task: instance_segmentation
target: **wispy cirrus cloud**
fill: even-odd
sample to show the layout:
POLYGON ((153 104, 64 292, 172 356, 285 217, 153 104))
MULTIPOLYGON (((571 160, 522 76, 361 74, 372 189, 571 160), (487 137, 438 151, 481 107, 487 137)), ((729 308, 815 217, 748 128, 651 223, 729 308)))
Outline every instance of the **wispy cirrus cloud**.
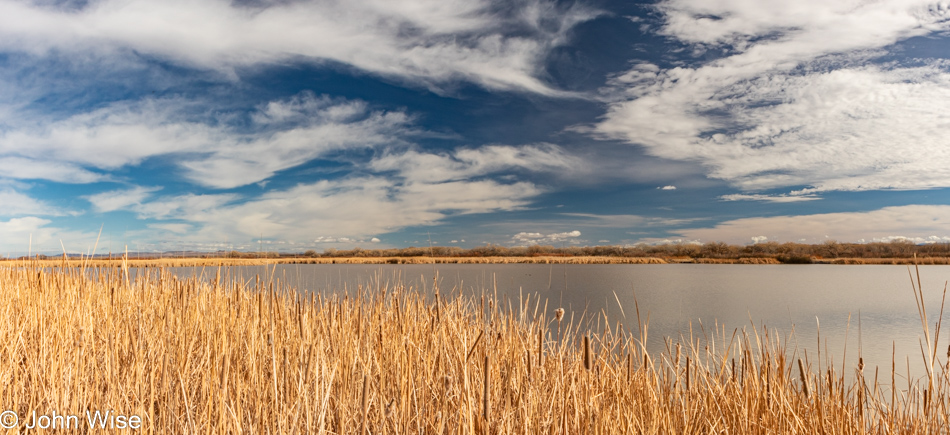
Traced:
POLYGON ((328 245, 366 240, 407 227, 436 224, 452 216, 518 210, 528 205, 532 199, 544 192, 544 188, 519 177, 498 180, 487 177, 499 171, 512 171, 516 173, 563 170, 572 160, 556 146, 515 146, 495 145, 484 150, 461 149, 445 154, 425 153, 416 150, 392 151, 367 162, 356 162, 362 170, 376 173, 303 183, 286 189, 270 189, 259 195, 247 196, 234 193, 211 193, 156 196, 157 189, 139 186, 111 191, 85 197, 100 211, 128 210, 151 222, 149 228, 172 232, 176 238, 205 243, 219 243, 226 240, 245 241, 265 235, 268 239, 315 245, 328 245), (546 159, 524 158, 538 154, 549 155, 546 159))
POLYGON ((778 203, 786 203, 818 200, 822 199, 820 197, 808 195, 788 195, 784 194, 776 195, 750 194, 730 194, 720 196, 720 199, 724 201, 756 201, 778 203))
POLYGON ((920 59, 896 63, 877 61, 894 43, 950 29, 950 11, 945 5, 922 1, 833 2, 725 1, 712 3, 695 0, 668 0, 656 5, 665 18, 659 33, 690 46, 696 54, 713 53, 711 61, 665 68, 653 63, 640 63, 614 78, 607 92, 621 96, 610 103, 605 119, 592 128, 591 133, 643 146, 649 154, 673 160, 700 162, 710 177, 724 180, 745 192, 808 185, 796 194, 836 190, 923 189, 950 186, 950 157, 943 142, 943 130, 950 122, 950 67, 942 60, 920 59))
POLYGON ((0 190, 0 216, 26 216, 30 215, 55 216, 67 215, 67 211, 58 208, 47 203, 20 192, 8 188, 0 190))
POLYGON ((108 191, 83 197, 92 204, 96 211, 101 212, 107 212, 124 209, 137 205, 141 205, 151 194, 161 189, 154 187, 135 186, 131 188, 108 191))
POLYGON ((161 198, 130 208, 144 218, 183 222, 193 226, 194 230, 186 233, 190 241, 248 240, 263 235, 269 239, 319 243, 346 238, 351 240, 368 239, 409 226, 434 224, 450 216, 511 210, 525 206, 529 199, 540 193, 540 189, 527 181, 504 184, 491 180, 469 181, 453 181, 441 183, 410 183, 394 186, 391 179, 380 177, 355 177, 350 179, 302 184, 286 190, 273 190, 255 198, 246 199, 231 195, 187 195, 161 198))
POLYGON ((696 219, 683 219, 645 216, 641 215, 594 214, 592 213, 561 213, 562 218, 575 226, 632 229, 680 226, 694 221, 696 219))
POLYGON ((387 1, 364 0, 344 2, 306 1, 280 2, 265 1, 240 3, 223 0, 192 1, 102 0, 67 9, 46 3, 4 0, 0 4, 0 50, 42 56, 55 52, 75 53, 75 57, 104 54, 111 57, 150 56, 192 68, 216 70, 230 75, 239 67, 286 62, 339 62, 376 74, 419 83, 437 88, 457 79, 468 80, 489 88, 522 90, 550 94, 559 93, 539 79, 539 65, 550 48, 564 43, 572 26, 596 16, 599 12, 578 6, 565 7, 543 0, 503 3, 490 0, 462 1, 457 0, 387 1))
POLYGON ((251 114, 252 129, 215 118, 199 102, 176 99, 147 100, 136 102, 121 102, 61 120, 29 123, 0 132, 0 167, 10 166, 11 170, 3 173, 4 177, 85 183, 108 179, 106 171, 137 165, 150 158, 165 156, 177 165, 185 178, 201 186, 222 189, 237 187, 265 180, 277 172, 303 164, 332 152, 401 143, 400 138, 412 134, 408 116, 401 112, 372 111, 364 101, 328 98, 304 92, 292 98, 269 102, 251 114))
POLYGON ((57 160, 55 156, 36 156, 32 158, 26 158, 12 154, 5 156, 0 156, 0 171, 5 179, 38 179, 66 183, 88 183, 109 180, 109 175, 98 171, 88 169, 79 164, 73 162, 57 160))
POLYGON ((580 171, 586 170, 588 162, 567 153, 560 147, 550 144, 537 144, 524 146, 490 145, 473 148, 462 148, 441 154, 412 151, 392 153, 373 159, 369 164, 370 168, 376 171, 395 171, 408 180, 423 182, 437 182, 467 179, 512 169, 542 172, 575 170, 580 171))

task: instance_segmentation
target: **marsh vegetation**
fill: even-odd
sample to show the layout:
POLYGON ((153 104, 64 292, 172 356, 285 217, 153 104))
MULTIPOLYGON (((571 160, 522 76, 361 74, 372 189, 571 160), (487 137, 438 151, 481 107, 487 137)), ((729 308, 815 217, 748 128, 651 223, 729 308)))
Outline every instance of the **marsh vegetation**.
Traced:
POLYGON ((650 328, 635 307, 626 307, 628 318, 639 318, 635 333, 602 313, 565 312, 536 298, 513 299, 495 294, 489 287, 478 295, 444 294, 437 288, 425 293, 398 284, 367 286, 327 296, 290 291, 277 279, 223 280, 217 272, 206 278, 179 279, 157 268, 130 278, 127 266, 86 270, 68 266, 52 272, 24 262, 21 267, 0 269, 0 338, 0 402, 24 417, 32 412, 74 414, 106 409, 142 416, 147 433, 561 433, 937 433, 949 431, 950 363, 936 348, 940 328, 921 311, 925 336, 921 346, 928 373, 916 378, 899 374, 895 365, 881 372, 829 363, 818 356, 792 358, 787 339, 762 328, 717 332, 684 331, 680 340, 668 340, 665 352, 648 352, 644 344, 650 328))

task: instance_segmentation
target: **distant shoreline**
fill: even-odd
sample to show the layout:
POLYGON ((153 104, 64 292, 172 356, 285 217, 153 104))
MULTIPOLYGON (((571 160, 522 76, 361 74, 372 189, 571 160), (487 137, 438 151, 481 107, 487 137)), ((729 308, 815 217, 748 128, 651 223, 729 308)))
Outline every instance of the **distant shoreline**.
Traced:
MULTIPOLYGON (((315 257, 243 258, 211 257, 158 258, 130 258, 127 262, 128 267, 196 267, 253 266, 283 264, 461 264, 773 264, 787 264, 774 257, 707 258, 676 257, 672 258, 648 257, 584 256, 539 256, 523 257, 519 256, 467 257, 438 257, 414 256, 412 257, 315 257)), ((950 265, 950 257, 921 257, 916 259, 912 258, 812 258, 806 264, 867 265, 950 265)), ((63 258, 32 259, 10 259, 0 260, 0 266, 17 267, 25 265, 31 265, 39 267, 58 267, 64 264, 63 258)), ((124 261, 120 258, 106 259, 99 258, 89 259, 69 258, 68 267, 120 267, 124 261)))

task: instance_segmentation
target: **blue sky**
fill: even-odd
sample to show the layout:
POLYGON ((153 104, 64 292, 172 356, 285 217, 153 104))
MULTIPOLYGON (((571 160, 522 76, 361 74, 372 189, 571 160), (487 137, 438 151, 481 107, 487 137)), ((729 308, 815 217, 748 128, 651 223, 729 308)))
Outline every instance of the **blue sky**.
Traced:
POLYGON ((950 4, 912 0, 828 1, 669 0, 639 3, 625 1, 357 0, 350 1, 0 0, 0 253, 91 251, 99 238, 98 251, 259 249, 290 251, 442 245, 588 245, 723 241, 740 244, 768 241, 950 241, 950 91, 950 4))

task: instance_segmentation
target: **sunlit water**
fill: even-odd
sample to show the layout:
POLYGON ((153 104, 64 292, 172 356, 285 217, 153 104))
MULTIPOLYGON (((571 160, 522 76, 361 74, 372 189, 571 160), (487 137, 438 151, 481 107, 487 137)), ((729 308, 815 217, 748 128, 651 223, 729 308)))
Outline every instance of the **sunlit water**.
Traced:
MULTIPOLYGON (((398 282, 431 294, 436 273, 441 294, 497 292, 499 299, 507 298, 515 311, 526 297, 546 303, 549 318, 557 307, 564 307, 567 319, 600 318, 600 328, 605 313, 611 324, 621 323, 634 334, 639 334, 636 310, 649 326, 647 346, 652 354, 665 351, 667 338, 688 342, 691 329, 694 339, 715 335, 731 337, 736 329, 753 335, 753 328, 761 335, 767 326, 770 336, 785 339, 793 358, 807 356, 813 368, 818 365, 818 350, 824 365, 832 358, 837 370, 854 371, 860 349, 870 376, 879 365, 883 379, 890 379, 893 345, 898 375, 908 372, 908 364, 914 378, 924 374, 921 352, 923 332, 907 266, 769 265, 508 265, 448 265, 288 265, 221 268, 222 278, 233 279, 278 281, 301 291, 340 292, 346 289, 352 294, 360 286, 372 288, 398 282)), ((931 331, 938 320, 945 281, 950 278, 950 266, 920 266, 920 272, 931 331)), ((170 268, 176 275, 213 277, 218 269, 170 268)), ((950 332, 940 336, 937 355, 945 363, 950 332)))

